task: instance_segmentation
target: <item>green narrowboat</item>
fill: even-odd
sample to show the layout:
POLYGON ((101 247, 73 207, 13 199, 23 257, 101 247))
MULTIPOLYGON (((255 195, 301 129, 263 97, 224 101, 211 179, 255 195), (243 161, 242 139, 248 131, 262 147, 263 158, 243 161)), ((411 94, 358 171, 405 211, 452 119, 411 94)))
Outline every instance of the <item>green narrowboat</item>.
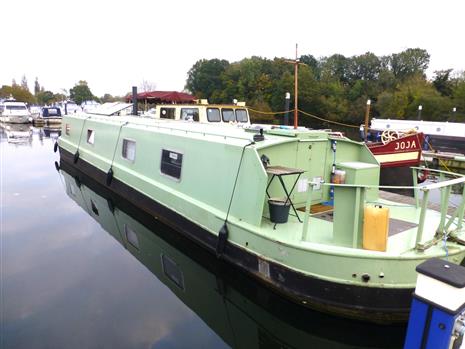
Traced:
POLYGON ((462 225, 465 202, 463 198, 453 214, 447 211, 452 185, 465 182, 465 177, 458 175, 451 179, 441 173, 442 182, 416 186, 417 199, 414 204, 397 203, 381 198, 379 194, 379 163, 365 145, 323 130, 294 129, 259 126, 241 127, 129 116, 110 116, 91 114, 76 114, 63 117, 62 134, 58 141, 61 162, 69 164, 99 182, 152 216, 169 225, 226 261, 247 272, 285 296, 301 304, 341 315, 375 321, 405 321, 407 317, 416 280, 415 267, 425 260, 434 257, 445 258, 457 264, 463 263, 465 255, 465 235, 462 225), (441 207, 437 211, 428 207, 429 193, 436 189, 441 191, 441 207), (385 215, 372 215, 379 210, 385 215))

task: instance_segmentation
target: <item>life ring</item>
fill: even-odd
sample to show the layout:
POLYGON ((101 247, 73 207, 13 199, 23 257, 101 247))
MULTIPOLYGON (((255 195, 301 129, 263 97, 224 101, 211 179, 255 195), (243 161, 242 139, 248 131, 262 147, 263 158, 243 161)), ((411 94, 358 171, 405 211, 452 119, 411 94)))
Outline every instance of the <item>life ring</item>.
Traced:
POLYGON ((427 178, 429 174, 429 171, 426 169, 422 169, 424 170, 419 170, 417 174, 417 182, 419 183, 423 183, 427 178))

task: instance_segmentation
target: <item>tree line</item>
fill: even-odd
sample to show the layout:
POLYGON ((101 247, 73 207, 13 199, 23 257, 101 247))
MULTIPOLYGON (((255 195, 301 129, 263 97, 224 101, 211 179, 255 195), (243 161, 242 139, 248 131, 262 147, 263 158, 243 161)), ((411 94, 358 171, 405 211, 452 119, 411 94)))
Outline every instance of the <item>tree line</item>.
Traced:
POLYGON ((24 75, 19 85, 14 78, 11 85, 3 85, 0 89, 0 99, 4 99, 12 97, 19 101, 27 103, 31 105, 51 105, 58 102, 70 99, 79 104, 85 101, 94 100, 102 103, 118 101, 123 101, 124 97, 113 96, 107 93, 103 96, 99 98, 92 93, 86 80, 81 80, 68 90, 62 88, 61 92, 55 93, 47 89, 39 84, 38 78, 35 79, 34 85, 34 89, 31 93, 28 86, 27 78, 24 75))
MULTIPOLYGON (((300 110, 334 121, 358 124, 363 120, 367 101, 371 99, 371 117, 410 119, 418 117, 418 106, 422 106, 422 120, 450 120, 463 121, 465 117, 465 73, 447 69, 434 72, 434 77, 430 80, 425 76, 430 60, 430 55, 426 50, 418 48, 410 48, 400 52, 385 56, 377 56, 370 52, 350 57, 339 54, 318 58, 310 54, 301 56, 298 75, 299 89, 298 94, 300 110)), ((289 60, 282 58, 269 59, 260 57, 251 57, 232 63, 222 59, 203 59, 196 62, 189 71, 185 88, 199 98, 206 98, 213 103, 231 103, 232 99, 244 100, 251 108, 263 111, 283 111, 285 92, 291 92, 291 101, 290 108, 294 109, 294 66, 289 60)), ((255 114, 255 121, 280 122, 282 117, 270 115, 255 114)), ((302 116, 299 120, 299 124, 310 125, 312 121, 302 116)))

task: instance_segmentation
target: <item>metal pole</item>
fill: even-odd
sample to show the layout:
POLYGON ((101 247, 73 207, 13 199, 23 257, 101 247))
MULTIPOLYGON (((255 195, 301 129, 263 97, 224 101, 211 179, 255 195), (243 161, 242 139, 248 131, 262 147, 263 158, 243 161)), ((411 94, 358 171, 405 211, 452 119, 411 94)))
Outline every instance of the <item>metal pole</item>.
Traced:
POLYGON ((365 123, 364 132, 365 130, 365 142, 367 141, 368 135, 368 131, 369 119, 370 109, 371 101, 369 98, 366 103, 365 123))
POLYGON ((419 105, 418 108, 418 115, 417 119, 420 120, 421 120, 422 105, 419 105))
POLYGON ((297 53, 298 46, 296 43, 296 56, 294 64, 294 72, 295 78, 294 85, 295 89, 294 94, 295 94, 294 99, 294 129, 297 129, 298 125, 298 65, 299 63, 297 53))
POLYGON ((132 89, 132 102, 133 106, 132 113, 134 115, 138 115, 138 111, 137 96, 137 86, 133 86, 132 89))
POLYGON ((286 92, 285 97, 285 108, 286 114, 285 112, 283 124, 287 126, 288 124, 289 126, 289 115, 290 97, 290 93, 288 92, 286 92))

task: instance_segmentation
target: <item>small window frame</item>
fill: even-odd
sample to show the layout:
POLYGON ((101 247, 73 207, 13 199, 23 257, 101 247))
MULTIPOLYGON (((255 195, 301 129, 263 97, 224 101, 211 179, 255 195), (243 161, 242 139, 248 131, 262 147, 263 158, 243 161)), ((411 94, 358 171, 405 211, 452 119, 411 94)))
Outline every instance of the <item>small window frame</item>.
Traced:
POLYGON ((247 110, 248 109, 242 108, 237 108, 236 107, 235 112, 236 121, 240 123, 245 123, 249 122, 249 116, 247 110), (238 120, 238 116, 237 111, 241 111, 241 112, 243 111, 245 113, 246 119, 245 121, 238 120))
POLYGON ((172 120, 176 120, 176 108, 168 107, 161 107, 160 110, 160 119, 172 120), (163 111, 164 111, 166 110, 168 114, 172 114, 173 117, 167 117, 163 116, 163 111))
MULTIPOLYGON (((160 164, 159 171, 161 175, 166 177, 177 182, 181 182, 183 170, 182 172, 182 165, 184 158, 184 153, 176 150, 162 148, 161 150, 160 157, 160 164), (168 157, 172 158, 171 153, 177 154, 177 155, 181 155, 181 161, 180 166, 179 177, 177 177, 163 171, 163 163, 164 165, 163 158, 164 152, 168 152, 169 153, 168 157)), ((173 164, 170 164, 166 163, 166 164, 171 165, 173 164)))
POLYGON ((96 134, 95 130, 91 129, 87 129, 87 136, 86 138, 87 144, 94 145, 95 143, 95 134, 96 134))
POLYGON ((192 121, 194 122, 198 122, 199 120, 199 115, 200 113, 199 108, 195 108, 191 107, 189 108, 185 107, 180 109, 180 120, 185 121, 189 121, 191 120, 183 119, 183 112, 187 110, 192 111, 196 111, 196 116, 193 117, 192 121))
POLYGON ((221 120, 221 113, 220 108, 207 108, 206 113, 208 123, 209 122, 221 122, 222 118, 221 120), (209 116, 209 110, 214 110, 218 111, 218 120, 211 120, 209 116))
POLYGON ((236 116, 235 109, 233 108, 222 108, 221 111, 221 117, 222 121, 226 123, 238 121, 236 120, 236 116), (231 111, 233 115, 233 116, 232 120, 225 120, 224 113, 226 111, 231 111))
MULTIPOLYGON (((136 159, 137 153, 137 142, 133 139, 127 138, 123 138, 121 152, 121 156, 123 159, 132 163, 134 163, 136 159), (124 151, 125 147, 125 145, 124 147, 125 142, 130 142, 134 143, 135 150, 134 151, 134 158, 132 159, 125 157, 124 151)), ((127 156, 127 151, 126 154, 127 156)))

